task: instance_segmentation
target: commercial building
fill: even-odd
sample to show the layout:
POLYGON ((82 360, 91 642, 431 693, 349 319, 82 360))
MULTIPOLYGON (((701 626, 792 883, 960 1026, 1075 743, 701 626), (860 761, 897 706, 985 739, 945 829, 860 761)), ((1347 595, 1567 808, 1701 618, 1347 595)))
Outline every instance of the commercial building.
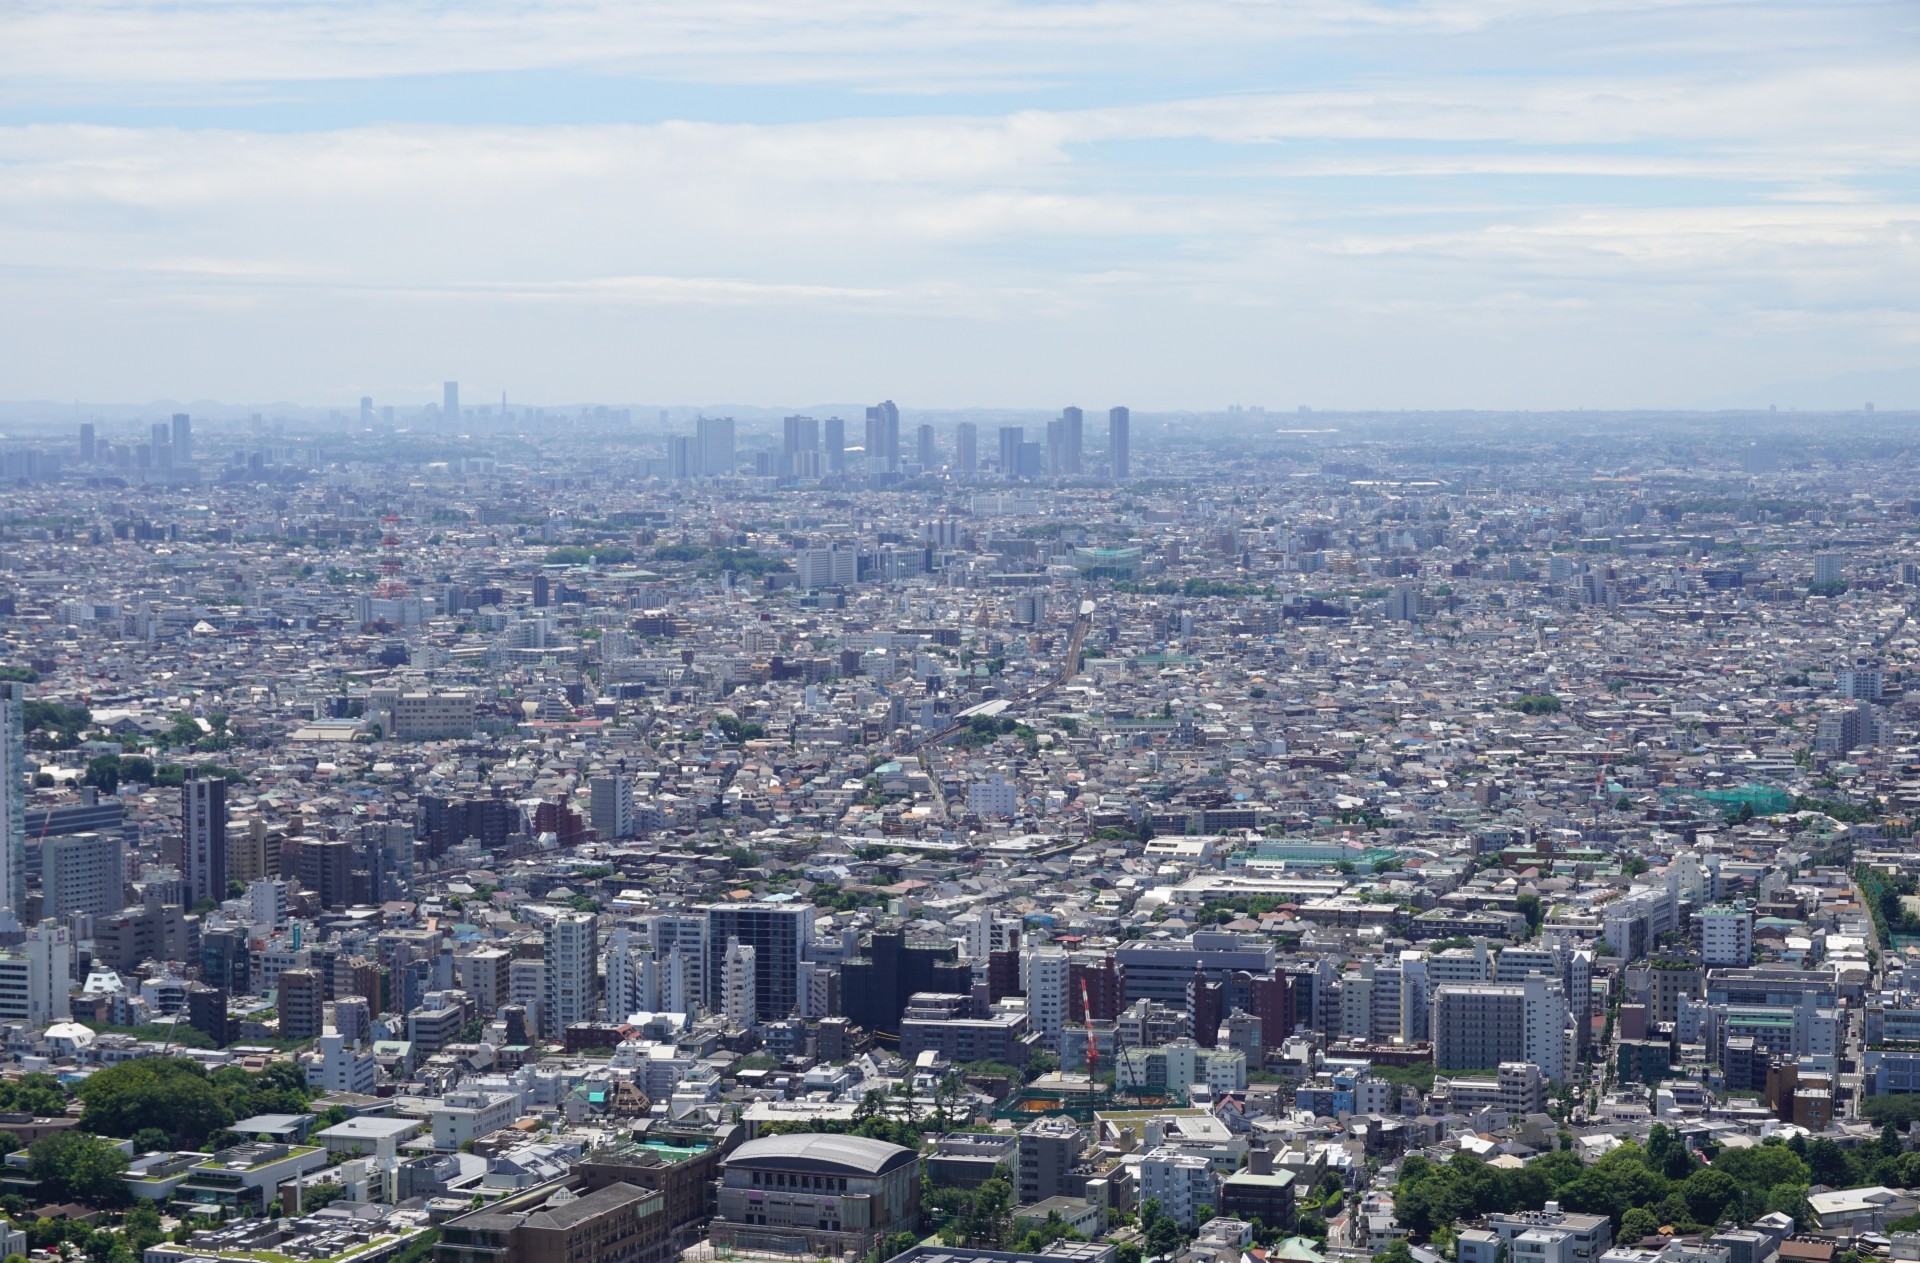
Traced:
POLYGON ((436 1248, 435 1263, 663 1263, 675 1255, 670 1222, 663 1193, 616 1182, 583 1193, 575 1191, 574 1179, 536 1186, 445 1222, 436 1248))
POLYGON ((826 1134, 794 1134, 757 1139, 743 1144, 724 1161, 716 1214, 708 1233, 714 1245, 742 1249, 823 1255, 864 1254, 893 1232, 912 1229, 919 1215, 919 1162, 913 1150, 868 1138, 826 1134))

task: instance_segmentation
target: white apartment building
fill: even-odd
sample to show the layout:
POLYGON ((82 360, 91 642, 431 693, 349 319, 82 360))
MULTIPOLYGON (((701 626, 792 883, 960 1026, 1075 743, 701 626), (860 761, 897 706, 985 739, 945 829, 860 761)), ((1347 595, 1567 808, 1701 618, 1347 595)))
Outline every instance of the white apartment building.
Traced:
POLYGON ((591 1021, 597 1014, 596 978, 597 950, 596 936, 597 920, 593 914, 570 912, 557 917, 547 928, 544 951, 544 987, 540 1029, 545 1036, 557 1038, 571 1025, 591 1021))
POLYGON ((1141 1160, 1139 1198, 1142 1204, 1149 1199, 1157 1201, 1163 1213, 1190 1229, 1198 1227, 1196 1213, 1201 1206, 1218 1206, 1214 1172, 1207 1158, 1198 1154, 1163 1146, 1150 1150, 1141 1160))
POLYGON ((1070 973, 1068 952, 1058 947, 1040 947, 1023 956, 1027 972, 1027 1000, 1031 1029, 1040 1034, 1045 1047, 1057 1053, 1069 1011, 1068 990, 1070 973))
POLYGON ((750 1029, 757 1022, 757 953, 753 947, 742 944, 736 939, 729 942, 724 958, 722 1004, 729 1027, 750 1029))

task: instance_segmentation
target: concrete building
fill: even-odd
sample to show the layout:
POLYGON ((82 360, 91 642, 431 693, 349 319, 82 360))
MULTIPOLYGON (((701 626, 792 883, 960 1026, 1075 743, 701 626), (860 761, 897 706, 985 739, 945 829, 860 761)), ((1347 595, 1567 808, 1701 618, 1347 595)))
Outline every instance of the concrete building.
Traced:
POLYGON ((182 874, 185 880, 185 901, 190 905, 209 899, 219 902, 227 897, 227 783, 223 778, 191 776, 181 784, 181 846, 182 874))
POLYGON ((734 939, 754 949, 756 974, 756 1013, 761 1020, 782 1020, 802 1005, 798 989, 800 961, 810 958, 815 909, 811 904, 748 902, 730 905, 711 905, 701 908, 707 919, 706 931, 708 1004, 720 1008, 719 988, 724 977, 724 953, 734 939))
POLYGON ((1198 1213, 1201 1207, 1218 1207, 1218 1198, 1215 1175, 1211 1162, 1203 1155, 1162 1145, 1151 1150, 1141 1159, 1139 1197, 1141 1202, 1157 1200, 1163 1213, 1190 1229, 1198 1227, 1198 1213))
POLYGON ((1517 985, 1446 985, 1435 989, 1433 1001, 1433 1032, 1435 1067, 1442 1071, 1494 1069, 1504 1062, 1531 1062, 1556 1084, 1564 1080, 1571 1053, 1572 1038, 1567 1007, 1557 983, 1534 976, 1517 985))
POLYGON ((755 949, 736 940, 729 941, 723 960, 721 1010, 731 1028, 750 1029, 757 1023, 757 963, 755 949))
POLYGON ((822 1255, 864 1254, 893 1232, 912 1229, 919 1215, 919 1164, 914 1151, 880 1141, 845 1135, 797 1134, 755 1139, 740 1146, 724 1161, 716 1216, 708 1228, 712 1244, 736 1249, 822 1255))
POLYGON ((593 777, 590 781, 590 822, 601 840, 631 838, 635 833, 633 781, 624 774, 593 777))
POLYGON ((597 919, 592 913, 568 912, 556 917, 546 928, 544 951, 544 983, 539 1027, 546 1038, 560 1038, 570 1025, 591 1021, 597 1014, 597 919))
POLYGON ((47 839, 42 845, 42 916, 61 920, 75 911, 98 917, 110 916, 126 906, 124 878, 126 870, 124 842, 117 836, 99 833, 85 833, 47 839))
POLYGON ((1021 1204, 1031 1204, 1052 1197, 1070 1195, 1074 1190, 1069 1178, 1086 1146, 1086 1136, 1071 1119, 1063 1116, 1049 1116, 1030 1122, 1019 1132, 1015 1168, 1018 1199, 1021 1204))
POLYGON ((1746 967, 1752 963, 1754 915, 1751 908, 1745 905, 1715 904, 1700 909, 1694 913, 1693 923, 1702 960, 1707 967, 1746 967))
POLYGON ((36 1030, 71 1017, 69 994, 72 987, 73 941, 69 930, 58 922, 46 921, 28 931, 24 940, 17 946, 0 953, 0 1023, 16 1023, 36 1030))
POLYGON ((472 693, 458 690, 448 691, 401 691, 392 703, 393 737, 399 740, 441 740, 471 736, 475 729, 475 700, 472 693))

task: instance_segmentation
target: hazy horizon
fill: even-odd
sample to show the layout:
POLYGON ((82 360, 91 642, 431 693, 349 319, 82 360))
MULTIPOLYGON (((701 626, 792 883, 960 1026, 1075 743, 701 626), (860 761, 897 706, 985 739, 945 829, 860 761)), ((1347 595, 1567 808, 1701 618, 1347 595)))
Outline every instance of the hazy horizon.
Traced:
POLYGON ((0 17, 0 265, 8 279, 0 397, 16 400, 289 399, 417 405, 457 377, 476 399, 875 398, 949 409, 1125 403, 1143 412, 1212 407, 1510 410, 1920 406, 1920 19, 1911 5, 1552 0, 1537 4, 1086 0, 1069 3, 833 0, 808 6, 486 2, 445 10, 337 0, 11 5, 0 17))

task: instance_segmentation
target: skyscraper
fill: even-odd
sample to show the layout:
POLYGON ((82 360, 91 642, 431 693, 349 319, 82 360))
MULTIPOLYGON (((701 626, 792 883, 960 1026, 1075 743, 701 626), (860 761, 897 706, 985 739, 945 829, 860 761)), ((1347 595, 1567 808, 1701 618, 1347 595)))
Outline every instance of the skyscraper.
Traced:
POLYGON ((817 450, 819 443, 819 424, 816 419, 801 415, 793 415, 783 419, 783 452, 788 455, 803 451, 817 450))
POLYGON ((1024 438, 1024 428, 1019 426, 1002 426, 999 431, 999 466, 1002 479, 1015 480, 1020 474, 1020 451, 1024 438))
POLYGON ((459 385, 457 381, 446 381, 443 386, 442 420, 449 425, 457 424, 460 419, 459 385))
POLYGON ((199 778, 190 769, 189 778, 181 784, 182 867, 187 900, 191 904, 210 898, 217 902, 226 898, 227 870, 227 781, 218 777, 199 778))
POLYGON ((931 470, 936 467, 938 460, 933 427, 928 424, 923 424, 918 427, 917 436, 917 460, 923 471, 931 470))
POLYGON ((700 477, 728 477, 737 473, 737 460, 735 452, 735 424, 732 418, 701 418, 696 421, 696 434, 700 477))
POLYGON ((22 927, 18 916, 26 893, 24 800, 25 794, 25 743, 23 717, 26 687, 23 683, 0 681, 0 829, 4 829, 4 862, 0 862, 0 929, 16 930, 22 927))
POLYGON ((359 415, 359 422, 362 428, 370 428, 373 424, 374 418, 373 401, 371 396, 362 396, 360 400, 359 415))
POLYGON ((899 411, 891 399, 866 409, 866 455, 869 474, 898 473, 900 466, 899 411))
POLYGON ((960 422, 956 428, 955 437, 955 471, 962 474, 971 474, 977 472, 978 464, 977 449, 978 429, 976 424, 971 422, 960 422))
POLYGON ((79 431, 80 461, 84 464, 93 464, 96 458, 96 432, 94 423, 88 422, 80 424, 79 431))
POLYGON ((667 477, 674 480, 685 480, 695 476, 697 457, 694 437, 685 435, 670 435, 667 439, 667 477))
POLYGON ((1062 417, 1064 436, 1064 472, 1070 475, 1080 475, 1083 471, 1083 441, 1084 419, 1082 409, 1076 406, 1068 406, 1063 410, 1062 417))
POLYGON ((192 435, 190 417, 185 412, 172 415, 171 424, 171 443, 174 462, 178 465, 185 465, 192 461, 192 435))
POLYGON ((827 474, 840 474, 845 472, 845 454, 844 419, 837 417, 829 417, 824 424, 823 450, 827 474))
POLYGON ((1130 475, 1130 410, 1126 406, 1112 407, 1109 413, 1109 458, 1112 478, 1116 481, 1126 480, 1130 475))

